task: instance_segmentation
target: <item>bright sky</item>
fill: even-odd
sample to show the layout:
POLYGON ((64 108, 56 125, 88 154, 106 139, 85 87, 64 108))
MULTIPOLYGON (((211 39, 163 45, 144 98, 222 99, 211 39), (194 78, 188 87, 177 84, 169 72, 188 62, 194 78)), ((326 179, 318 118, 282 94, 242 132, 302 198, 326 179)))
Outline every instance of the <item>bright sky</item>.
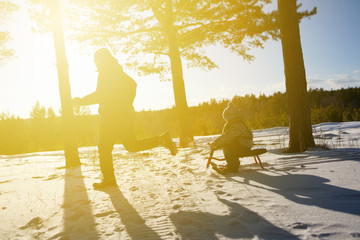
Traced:
MULTIPOLYGON (((300 24, 303 52, 308 83, 308 87, 315 88, 334 89, 360 86, 360 32, 358 28, 360 21, 360 0, 302 0, 303 8, 310 9, 314 6, 318 6, 318 13, 310 19, 304 19, 300 24)), ((8 112, 24 118, 28 117, 32 106, 38 101, 45 107, 53 107, 57 113, 60 106, 60 101, 53 43, 51 36, 32 33, 25 0, 13 0, 20 6, 20 10, 15 14, 9 28, 14 38, 8 45, 16 50, 17 58, 5 65, 0 67, 0 112, 8 112)), ((253 94, 258 95, 262 93, 269 95, 277 91, 285 92, 285 80, 283 70, 281 43, 270 40, 265 45, 265 49, 255 49, 251 52, 257 57, 252 63, 243 62, 242 58, 220 47, 212 47, 208 49, 208 56, 215 61, 220 68, 209 72, 205 72, 197 69, 187 69, 184 63, 184 75, 188 104, 193 105, 212 99, 231 98, 235 95, 253 94)), ((93 60, 93 52, 84 48, 80 51, 78 47, 66 44, 69 66, 69 73, 73 97, 86 95, 96 89, 97 74, 93 60)), ((174 106, 174 100, 171 82, 161 82, 157 77, 139 77, 133 72, 124 70, 138 82, 137 96, 134 104, 136 110, 149 109, 159 109, 174 106)), ((117 56, 120 63, 124 63, 125 57, 117 56)), ((95 114, 97 108, 92 108, 95 114)))

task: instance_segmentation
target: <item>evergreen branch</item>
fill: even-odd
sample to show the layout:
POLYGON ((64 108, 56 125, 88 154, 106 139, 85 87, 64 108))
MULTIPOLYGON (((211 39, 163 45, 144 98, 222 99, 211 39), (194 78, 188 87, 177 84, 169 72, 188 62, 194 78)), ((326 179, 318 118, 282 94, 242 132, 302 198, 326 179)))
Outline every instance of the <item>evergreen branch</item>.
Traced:
POLYGON ((185 24, 181 26, 177 25, 175 26, 178 31, 183 29, 192 27, 196 26, 200 26, 191 30, 192 31, 200 30, 202 28, 207 29, 207 28, 212 26, 213 25, 226 24, 235 23, 238 21, 234 20, 224 20, 222 21, 218 21, 205 24, 201 22, 193 23, 189 24, 185 24))
POLYGON ((133 31, 125 32, 122 33, 114 31, 102 30, 86 30, 69 26, 64 26, 64 29, 67 29, 80 32, 94 33, 105 34, 110 34, 114 36, 126 37, 139 34, 152 32, 156 31, 160 31, 163 30, 159 27, 153 27, 145 29, 141 29, 133 31))
POLYGON ((174 16, 174 21, 181 13, 181 12, 189 6, 191 2, 191 0, 183 0, 186 2, 183 2, 180 8, 175 11, 174 16))
POLYGON ((160 8, 157 8, 156 4, 151 0, 145 0, 150 7, 155 17, 162 26, 165 26, 166 21, 164 15, 159 9, 160 8))
POLYGON ((168 53, 160 52, 150 52, 157 55, 162 55, 169 56, 169 54, 168 53))
POLYGON ((185 2, 180 5, 181 7, 174 12, 174 22, 176 18, 181 15, 182 12, 190 6, 192 5, 193 6, 197 4, 197 3, 201 1, 199 0, 194 1, 190 0, 184 0, 185 2))

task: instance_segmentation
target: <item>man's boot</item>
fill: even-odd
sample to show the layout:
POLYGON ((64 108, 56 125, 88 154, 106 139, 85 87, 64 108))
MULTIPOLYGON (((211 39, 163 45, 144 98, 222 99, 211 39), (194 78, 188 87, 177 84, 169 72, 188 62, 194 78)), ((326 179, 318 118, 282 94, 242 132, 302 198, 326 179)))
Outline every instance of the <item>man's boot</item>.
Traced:
POLYGON ((169 132, 166 132, 160 136, 160 144, 164 147, 170 150, 171 155, 175 156, 176 155, 178 151, 176 145, 173 141, 171 137, 169 132))
POLYGON ((97 183, 93 183, 93 187, 96 189, 102 189, 108 187, 114 187, 118 186, 115 178, 104 178, 101 182, 97 183))

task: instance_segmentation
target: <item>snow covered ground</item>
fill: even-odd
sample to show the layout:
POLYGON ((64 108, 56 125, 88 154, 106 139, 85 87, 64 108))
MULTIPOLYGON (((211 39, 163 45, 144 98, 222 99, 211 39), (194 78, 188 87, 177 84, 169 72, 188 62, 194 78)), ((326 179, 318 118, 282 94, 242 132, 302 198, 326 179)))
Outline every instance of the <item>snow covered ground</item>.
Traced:
MULTIPOLYGON (((316 149, 299 154, 284 154, 278 149, 286 147, 288 141, 287 128, 281 127, 254 131, 256 146, 265 146, 269 151, 261 157, 265 169, 261 170, 252 158, 244 158, 241 162, 241 172, 225 177, 205 168, 206 158, 209 152, 207 144, 216 136, 196 137, 197 147, 181 149, 177 156, 173 157, 163 148, 137 153, 128 153, 120 146, 116 146, 114 152, 116 172, 119 188, 111 188, 106 191, 97 191, 92 188, 93 182, 98 181, 99 173, 97 147, 80 148, 80 155, 83 166, 76 168, 64 169, 65 162, 63 152, 47 152, 8 156, 0 156, 0 239, 211 239, 360 239, 360 121, 346 123, 322 123, 314 126, 314 136, 318 144, 327 145, 331 150, 316 149)), ((221 156, 222 152, 217 150, 216 155, 221 156)))

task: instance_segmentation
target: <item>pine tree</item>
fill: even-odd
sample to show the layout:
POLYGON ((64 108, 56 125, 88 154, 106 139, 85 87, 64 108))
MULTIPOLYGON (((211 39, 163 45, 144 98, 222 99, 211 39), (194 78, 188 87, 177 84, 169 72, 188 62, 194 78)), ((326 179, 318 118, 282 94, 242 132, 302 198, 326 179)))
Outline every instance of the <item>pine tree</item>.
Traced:
POLYGON ((63 140, 66 163, 66 167, 79 166, 80 162, 77 146, 74 125, 74 117, 71 99, 71 92, 68 71, 68 64, 66 56, 64 35, 63 30, 63 12, 60 4, 60 0, 53 0, 49 1, 43 0, 30 0, 34 4, 34 8, 30 10, 31 18, 36 22, 36 30, 44 33, 49 32, 53 32, 54 45, 56 58, 56 62, 59 84, 59 89, 61 105, 61 113, 63 125, 63 140))
POLYGON ((45 119, 46 117, 46 111, 45 107, 40 105, 39 101, 37 101, 33 107, 32 105, 32 110, 30 112, 30 117, 36 119, 45 119))
POLYGON ((82 43, 86 42, 98 46, 112 46, 114 50, 120 50, 128 56, 127 66, 137 70, 141 74, 157 74, 161 80, 172 80, 180 133, 180 144, 185 147, 189 142, 194 141, 189 117, 183 73, 183 62, 192 67, 198 67, 205 70, 209 70, 217 67, 215 63, 207 57, 204 47, 213 44, 220 44, 243 56, 247 60, 254 58, 247 53, 251 47, 260 46, 267 39, 272 27, 272 16, 263 12, 263 6, 268 0, 239 1, 227 0, 218 1, 212 0, 205 1, 193 0, 135 0, 131 1, 125 0, 114 1, 108 0, 73 0, 69 2, 78 6, 71 8, 75 11, 69 11, 68 20, 75 19, 68 28, 73 30, 75 38, 82 43))
POLYGON ((71 100, 71 94, 69 78, 68 71, 68 64, 66 56, 64 35, 63 33, 60 6, 59 0, 53 0, 50 6, 51 14, 52 14, 53 28, 54 45, 56 54, 57 65, 59 84, 60 97, 62 109, 62 115, 64 127, 64 148, 66 163, 66 167, 77 166, 81 164, 80 161, 77 146, 74 128, 74 118, 71 100))
MULTIPOLYGON (((14 50, 7 47, 7 42, 11 39, 10 34, 8 31, 0 31, 0 65, 1 65, 5 64, 8 60, 15 56, 14 51, 14 50)), ((18 9, 18 6, 8 1, 1 1, 0 4, 0 24, 4 24, 7 20, 8 21, 9 17, 12 13, 18 9)))
MULTIPOLYGON (((314 147, 315 145, 314 139, 312 133, 312 129, 310 112, 307 94, 307 86, 304 63, 302 50, 301 46, 299 24, 300 19, 297 10, 296 0, 278 0, 280 35, 282 45, 286 83, 286 89, 289 117, 289 138, 290 136, 288 152, 300 152, 304 151, 310 147, 314 147)), ((312 13, 313 15, 316 11, 316 7, 312 13)))

